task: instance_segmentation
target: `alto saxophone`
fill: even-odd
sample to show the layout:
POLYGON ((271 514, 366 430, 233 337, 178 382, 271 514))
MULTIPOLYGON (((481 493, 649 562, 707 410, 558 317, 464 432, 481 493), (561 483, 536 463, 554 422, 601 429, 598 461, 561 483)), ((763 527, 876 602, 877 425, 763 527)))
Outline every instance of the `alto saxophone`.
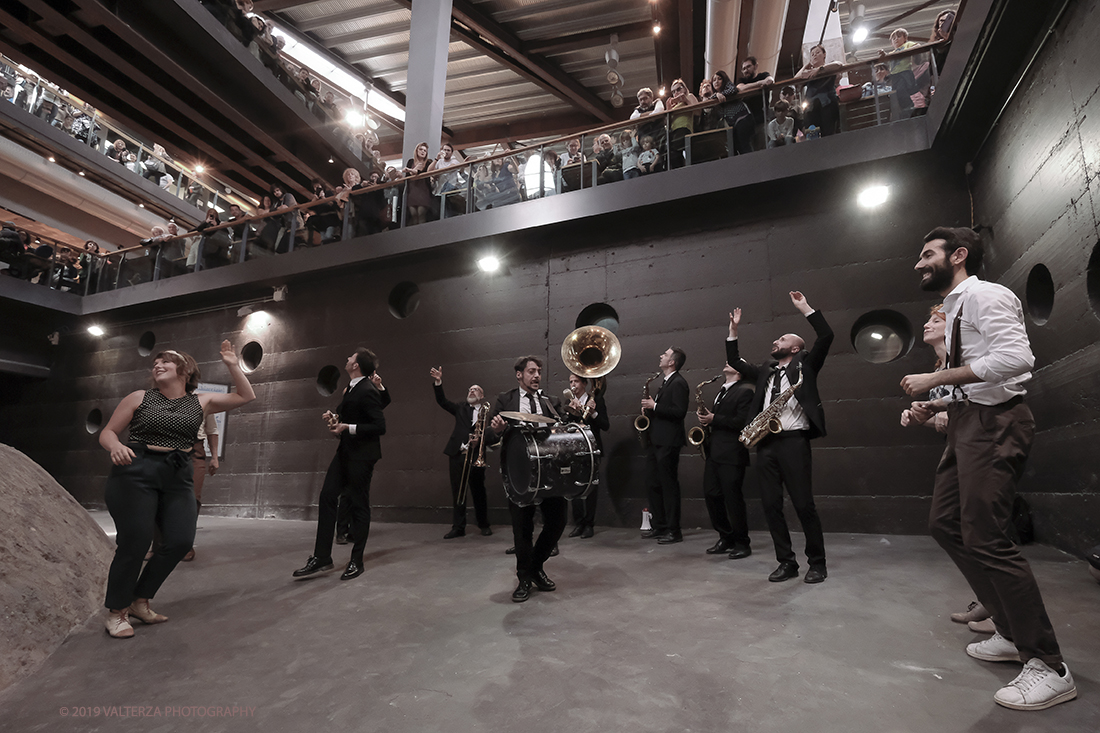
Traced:
POLYGON ((747 447, 752 447, 769 434, 779 433, 781 429, 780 414, 783 408, 803 382, 803 374, 800 367, 797 381, 781 393, 767 408, 763 410, 742 430, 739 439, 747 447))
MULTIPOLYGON (((709 435, 709 429, 702 426, 695 426, 688 431, 687 438, 688 443, 692 445, 700 448, 700 453, 705 461, 706 455, 705 442, 709 435)), ((696 389, 697 415, 705 415, 708 411, 702 398, 703 387, 724 377, 724 372, 697 385, 696 389)))
MULTIPOLYGON (((651 422, 649 417, 645 415, 644 411, 634 420, 634 426, 639 435, 639 439, 644 441, 646 431, 648 431, 651 422)), ((643 389, 643 399, 649 399, 651 396, 649 390, 649 384, 662 375, 662 372, 657 372, 645 382, 643 389)))

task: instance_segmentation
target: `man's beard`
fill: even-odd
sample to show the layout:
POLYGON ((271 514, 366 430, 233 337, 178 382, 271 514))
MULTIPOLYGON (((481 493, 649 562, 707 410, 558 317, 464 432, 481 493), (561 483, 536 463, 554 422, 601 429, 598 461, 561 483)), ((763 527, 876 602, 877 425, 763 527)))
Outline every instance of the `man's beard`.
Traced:
POLYGON ((481 402, 481 399, 473 395, 467 395, 467 401, 469 405, 475 405, 481 402))
POLYGON ((790 348, 777 348, 772 351, 771 357, 777 360, 781 360, 793 354, 790 348))
POLYGON ((932 292, 941 292, 950 285, 953 275, 953 271, 948 268, 934 265, 927 269, 929 270, 927 280, 923 276, 926 273, 922 272, 922 279, 920 286, 922 290, 932 292))

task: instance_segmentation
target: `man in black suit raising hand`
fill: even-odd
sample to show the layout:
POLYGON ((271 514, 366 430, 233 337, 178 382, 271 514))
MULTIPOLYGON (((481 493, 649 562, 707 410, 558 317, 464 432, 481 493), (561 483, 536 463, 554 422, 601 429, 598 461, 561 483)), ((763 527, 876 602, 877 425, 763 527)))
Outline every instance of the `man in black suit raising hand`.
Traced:
POLYGON ((643 533, 643 538, 656 538, 659 544, 682 543, 681 518, 681 491, 678 476, 678 467, 681 448, 687 443, 684 423, 689 401, 689 386, 680 372, 686 360, 686 353, 681 349, 672 346, 659 356, 659 367, 665 378, 654 398, 643 398, 641 405, 643 412, 650 420, 646 465, 647 491, 652 519, 652 530, 643 533))
POLYGON ((474 435, 477 423, 488 416, 480 414, 489 408, 485 402, 483 389, 477 383, 469 386, 465 402, 458 404, 446 399, 442 382, 442 367, 434 367, 429 371, 434 383, 434 391, 437 404, 455 417, 455 426, 443 452, 449 457, 449 471, 453 502, 453 516, 451 530, 443 536, 445 540, 464 536, 467 521, 465 497, 460 497, 463 472, 467 471, 467 487, 472 498, 478 525, 482 535, 488 536, 492 534, 488 518, 485 482, 486 468, 474 466, 480 446, 474 435))
POLYGON ((319 499, 318 527, 314 552, 304 567, 294 572, 293 577, 303 577, 333 568, 332 549, 340 494, 346 489, 349 495, 352 517, 351 529, 353 540, 351 558, 340 580, 356 579, 363 571, 363 555, 369 532, 371 517, 369 499, 370 485, 375 464, 381 457, 380 438, 386 431, 382 398, 377 387, 369 379, 375 372, 377 357, 368 349, 360 347, 348 358, 345 368, 351 380, 336 413, 327 410, 322 417, 333 435, 339 438, 338 448, 326 474, 319 499))
POLYGON ((813 499, 810 440, 826 434, 823 411, 817 385, 817 377, 823 365, 834 336, 823 315, 811 307, 801 292, 790 291, 791 302, 808 320, 817 335, 813 347, 807 352, 804 339, 789 332, 772 343, 771 360, 759 366, 748 365, 739 355, 738 337, 741 309, 735 309, 730 315, 726 362, 742 373, 744 379, 757 385, 751 416, 758 415, 802 377, 802 383, 779 413, 781 431, 764 437, 757 445, 757 473, 760 478, 762 504, 775 547, 779 567, 768 577, 771 582, 781 582, 798 576, 798 565, 783 512, 783 489, 785 485, 806 536, 806 552, 809 568, 803 581, 807 583, 821 583, 827 576, 823 532, 813 499))

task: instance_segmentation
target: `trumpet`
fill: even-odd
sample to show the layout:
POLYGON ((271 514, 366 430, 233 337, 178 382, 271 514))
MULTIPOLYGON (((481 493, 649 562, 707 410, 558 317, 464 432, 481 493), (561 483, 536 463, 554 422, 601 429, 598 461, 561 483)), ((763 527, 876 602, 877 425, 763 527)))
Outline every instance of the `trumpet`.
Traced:
MULTIPOLYGON (((649 417, 645 415, 644 411, 635 419, 634 424, 635 429, 639 434, 640 439, 644 437, 645 432, 649 430, 651 422, 649 417)), ((662 372, 659 371, 647 380, 643 388, 643 399, 649 399, 651 396, 649 390, 649 384, 657 378, 662 376, 662 372)))
MULTIPOLYGON (((695 426, 688 431, 687 438, 688 442, 694 446, 699 447, 701 456, 706 459, 706 452, 705 443, 709 436, 709 429, 702 426, 695 426)), ((702 397, 703 387, 724 377, 724 374, 720 374, 697 385, 696 390, 697 415, 705 415, 708 411, 702 397)))

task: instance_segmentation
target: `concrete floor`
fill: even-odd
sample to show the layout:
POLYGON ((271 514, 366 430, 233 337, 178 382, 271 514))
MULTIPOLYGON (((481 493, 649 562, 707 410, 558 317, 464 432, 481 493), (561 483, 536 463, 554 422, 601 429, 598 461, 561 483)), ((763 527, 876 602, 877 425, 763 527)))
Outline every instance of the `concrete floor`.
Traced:
POLYGON ((522 730, 526 733, 688 731, 939 733, 958 731, 1005 733, 1100 730, 1100 642, 1095 619, 1100 590, 1081 561, 1044 547, 1027 548, 1079 690, 1079 699, 1041 713, 1012 712, 993 704, 992 692, 1018 674, 1018 665, 982 663, 965 655, 964 644, 980 638, 947 618, 972 600, 961 577, 930 538, 905 536, 827 535, 831 576, 823 585, 766 582, 775 564, 766 534, 752 535, 757 554, 737 562, 703 555, 714 535, 704 530, 687 532, 683 544, 664 547, 637 538, 637 531, 600 529, 593 540, 562 539, 561 554, 546 565, 559 590, 513 605, 514 570, 509 529, 444 542, 442 525, 379 524, 372 528, 363 577, 342 583, 335 572, 297 582, 290 577, 311 552, 314 525, 308 522, 200 517, 197 561, 179 566, 153 604, 171 622, 137 629, 134 640, 110 640, 97 617, 65 642, 40 671, 0 694, 0 731, 375 731, 420 733, 522 730), (245 708, 230 718, 216 709, 245 708))

